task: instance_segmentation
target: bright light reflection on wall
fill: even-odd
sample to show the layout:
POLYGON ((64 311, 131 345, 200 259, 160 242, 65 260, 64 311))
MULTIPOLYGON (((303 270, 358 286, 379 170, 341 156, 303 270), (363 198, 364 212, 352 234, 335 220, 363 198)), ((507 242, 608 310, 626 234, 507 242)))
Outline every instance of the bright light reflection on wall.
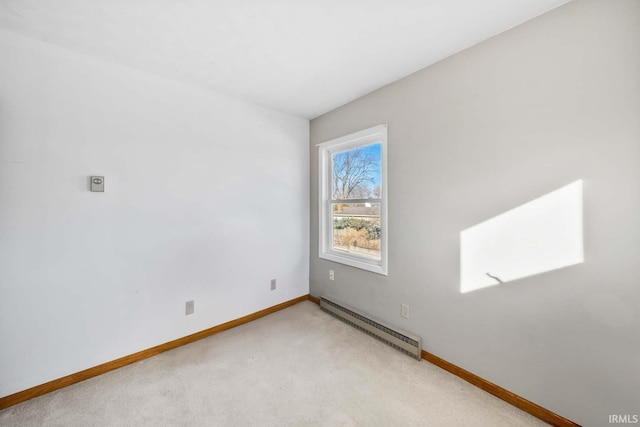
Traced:
POLYGON ((572 265, 584 262, 582 202, 583 194, 583 181, 579 180, 525 204, 465 230, 460 233, 461 259, 461 280, 460 291, 464 293, 572 265))

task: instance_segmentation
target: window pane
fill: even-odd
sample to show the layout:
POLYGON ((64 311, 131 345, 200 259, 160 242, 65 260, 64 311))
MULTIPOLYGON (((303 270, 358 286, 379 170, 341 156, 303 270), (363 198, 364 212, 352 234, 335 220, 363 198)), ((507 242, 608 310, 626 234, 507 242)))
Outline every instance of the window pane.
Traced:
POLYGON ((332 203, 333 221, 333 250, 370 258, 376 260, 380 260, 380 203, 332 203))
POLYGON ((355 199, 378 198, 382 198, 381 177, 381 155, 382 143, 373 144, 346 151, 335 153, 332 156, 333 167, 332 184, 333 189, 332 193, 333 199, 355 199))

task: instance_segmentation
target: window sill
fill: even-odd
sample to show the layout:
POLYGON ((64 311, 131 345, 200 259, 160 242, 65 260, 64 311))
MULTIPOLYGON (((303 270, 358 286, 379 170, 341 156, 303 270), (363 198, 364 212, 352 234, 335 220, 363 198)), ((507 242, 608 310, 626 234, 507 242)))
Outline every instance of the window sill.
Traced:
POLYGON ((361 269, 385 276, 387 275, 386 266, 384 267, 377 262, 369 262, 365 259, 348 256, 343 255, 334 253, 321 252, 319 255, 320 258, 339 263, 353 267, 361 269))

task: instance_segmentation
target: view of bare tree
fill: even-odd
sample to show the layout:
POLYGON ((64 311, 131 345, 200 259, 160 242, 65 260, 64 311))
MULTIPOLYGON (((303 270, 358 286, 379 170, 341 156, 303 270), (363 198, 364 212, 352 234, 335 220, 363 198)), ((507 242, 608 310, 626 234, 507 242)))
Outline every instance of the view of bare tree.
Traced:
POLYGON ((379 173, 379 157, 367 150, 363 147, 334 155, 333 160, 333 198, 338 199, 380 197, 375 195, 375 189, 372 187, 375 182, 375 175, 379 173))

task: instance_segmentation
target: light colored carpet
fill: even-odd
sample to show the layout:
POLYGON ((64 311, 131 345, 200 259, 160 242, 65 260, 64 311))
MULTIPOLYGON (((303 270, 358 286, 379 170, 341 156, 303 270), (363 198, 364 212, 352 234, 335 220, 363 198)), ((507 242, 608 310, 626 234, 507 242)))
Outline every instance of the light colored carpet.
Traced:
POLYGON ((425 361, 418 361, 329 316, 311 302, 305 302, 247 324, 112 372, 0 411, 0 426, 337 426, 538 426, 546 424, 425 361))

